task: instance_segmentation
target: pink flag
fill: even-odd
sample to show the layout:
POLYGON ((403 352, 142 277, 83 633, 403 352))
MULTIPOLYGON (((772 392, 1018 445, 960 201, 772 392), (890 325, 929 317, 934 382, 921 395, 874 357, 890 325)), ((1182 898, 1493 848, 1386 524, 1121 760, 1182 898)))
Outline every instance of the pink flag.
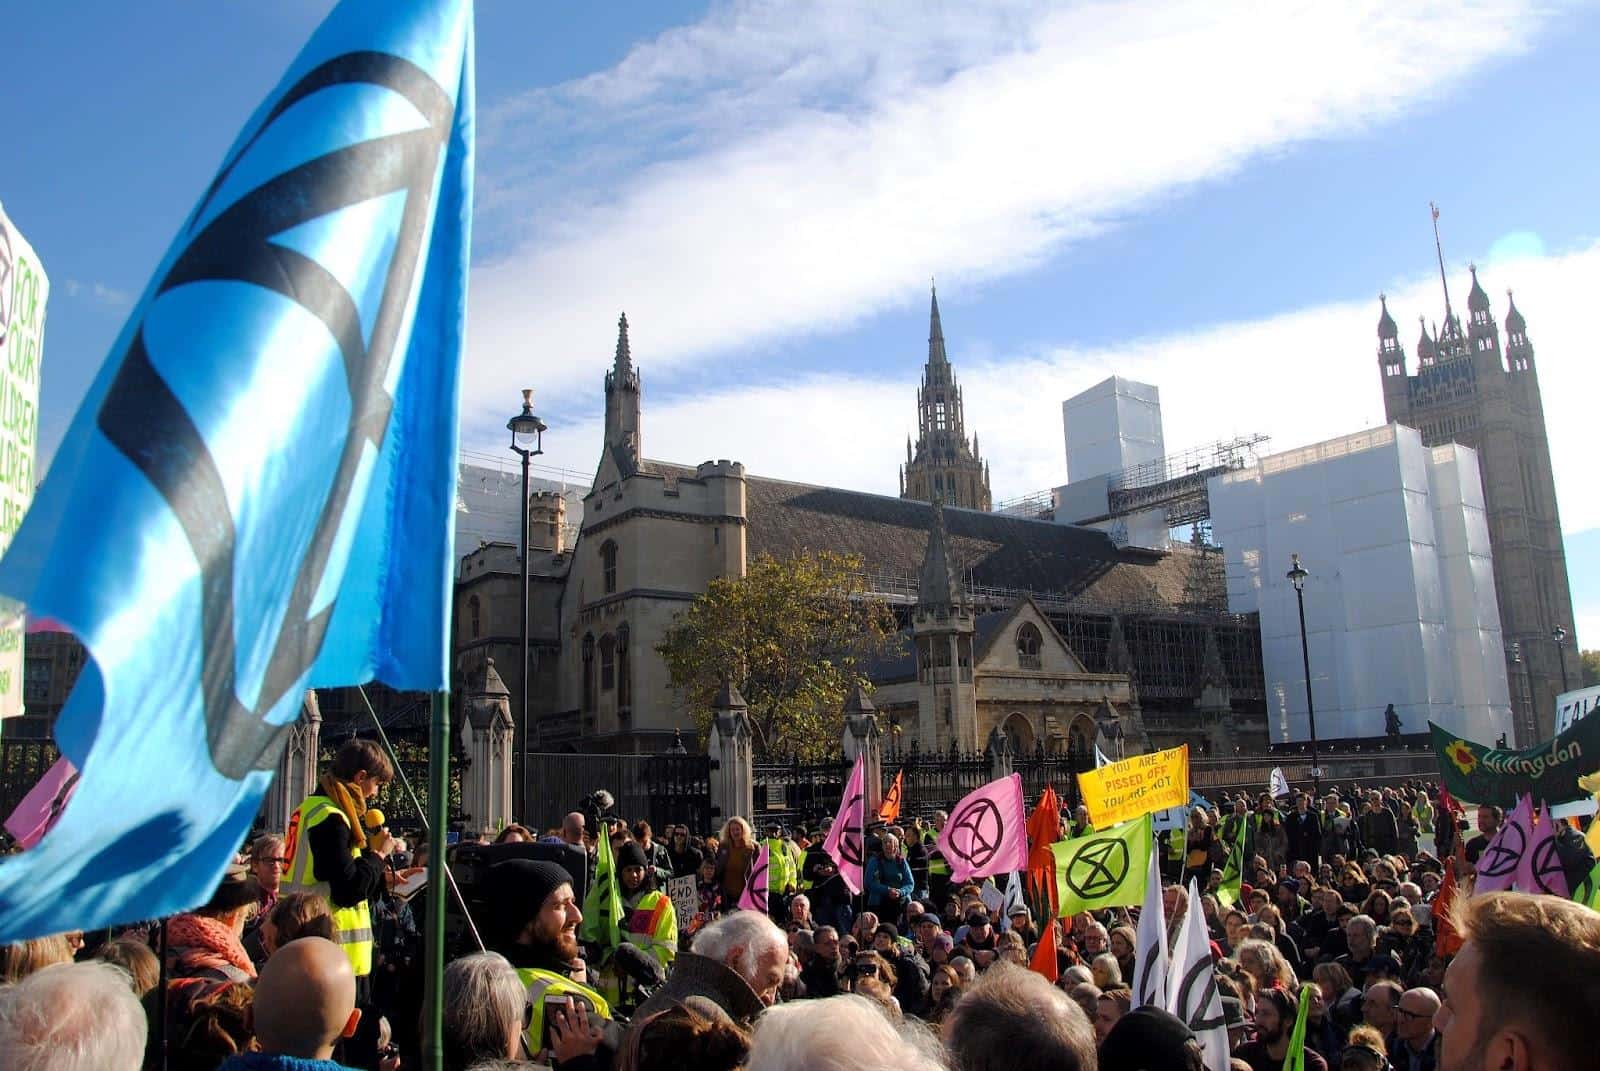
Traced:
POLYGON ((1523 892, 1552 895, 1566 900, 1570 893, 1564 869, 1556 851, 1555 824, 1549 813, 1548 804, 1543 804, 1540 816, 1519 863, 1515 881, 1516 887, 1523 892))
POLYGON ((864 827, 865 823, 864 770, 864 755, 859 755, 847 782, 836 818, 824 843, 824 851, 836 862, 841 877, 853 895, 860 892, 864 882, 864 827))
POLYGON ((763 842, 751 868, 738 902, 738 909, 756 911, 766 914, 768 910, 768 882, 770 848, 767 843, 763 842))
POLYGON ((1019 774, 1012 775, 987 784, 964 797, 950 813, 950 817, 938 838, 938 845, 950 867, 952 880, 956 882, 1027 869, 1028 847, 1023 790, 1019 774))
POLYGON ((1532 837, 1533 817, 1531 798, 1525 794, 1480 855, 1476 867, 1477 875, 1473 890, 1475 894, 1510 889, 1517 878, 1532 837))
POLYGON ((31 848, 56 822, 78 785, 78 769, 64 756, 58 759, 20 803, 4 824, 5 828, 23 848, 31 848))

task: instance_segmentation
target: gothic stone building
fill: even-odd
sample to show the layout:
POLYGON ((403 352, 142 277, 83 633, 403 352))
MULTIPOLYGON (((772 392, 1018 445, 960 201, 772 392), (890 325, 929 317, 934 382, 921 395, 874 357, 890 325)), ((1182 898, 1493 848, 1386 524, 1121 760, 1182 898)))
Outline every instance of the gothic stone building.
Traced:
MULTIPOLYGON (((989 512, 987 481, 968 485, 974 506, 966 508, 757 477, 736 461, 716 460, 689 466, 647 459, 642 440, 642 387, 623 318, 606 384, 606 422, 600 458, 574 543, 563 545, 555 500, 533 497, 534 531, 548 533, 530 557, 532 637, 530 704, 537 750, 662 751, 693 719, 679 706, 656 648, 676 616, 718 576, 742 576, 752 558, 824 550, 861 555, 872 590, 896 606, 920 661, 881 668, 886 726, 929 747, 977 747, 999 726, 1019 745, 1057 747, 1095 726, 1140 744, 1181 740, 1248 743, 1266 738, 1258 634, 1253 621, 1221 613, 1221 565, 1214 555, 1183 546, 1165 554, 1118 547, 1102 532, 989 512), (1223 652, 1229 678, 1205 691, 1208 645, 1223 652), (929 587, 930 568, 945 578, 929 587)), ((516 701, 517 564, 514 547, 490 543, 464 556, 455 599, 457 690, 467 696, 482 688, 490 657, 516 701)), ((926 389, 954 391, 954 378, 934 367, 943 352, 936 311, 926 389)), ((959 392, 946 397, 946 430, 959 433, 959 392)), ((928 442, 940 432, 935 409, 928 442)))
POLYGON ((1561 528, 1534 355, 1525 319, 1509 296, 1504 349, 1486 295, 1472 267, 1466 329, 1450 306, 1447 289, 1444 324, 1430 334, 1425 320, 1417 345, 1418 370, 1409 376, 1396 325, 1382 298, 1378 354, 1387 420, 1417 428, 1427 446, 1453 441, 1476 449, 1480 462, 1502 631, 1508 650, 1508 672, 1522 747, 1550 736, 1564 669, 1570 683, 1581 680, 1561 528), (1559 648, 1553 637, 1557 627, 1567 630, 1567 643, 1559 648))

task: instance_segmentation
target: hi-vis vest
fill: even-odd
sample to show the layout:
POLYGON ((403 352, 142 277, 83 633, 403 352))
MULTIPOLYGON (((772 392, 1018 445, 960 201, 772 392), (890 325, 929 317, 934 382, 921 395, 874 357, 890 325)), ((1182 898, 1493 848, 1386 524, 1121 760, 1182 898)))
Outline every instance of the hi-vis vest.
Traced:
MULTIPOLYGON (((313 853, 307 838, 312 828, 333 817, 348 824, 348 818, 340 807, 325 795, 313 795, 305 799, 291 818, 286 837, 285 853, 288 863, 282 882, 287 891, 308 892, 328 898, 330 894, 329 884, 315 880, 313 853)), ((372 972, 373 936, 369 906, 365 900, 352 907, 340 907, 329 902, 337 942, 343 948, 351 961, 354 973, 358 978, 372 972)), ((361 855, 361 835, 355 830, 352 839, 352 858, 361 855)))
POLYGON ((795 882, 796 875, 792 868, 792 861, 784 841, 780 838, 768 838, 765 843, 769 850, 768 867, 768 883, 769 895, 779 895, 795 882))
POLYGON ((609 1003, 599 993, 563 975, 537 968, 517 968, 516 973, 525 986, 527 993, 528 1025, 523 1038, 529 1053, 538 1053, 543 1046, 545 1002, 547 997, 570 997, 579 1005, 587 1004, 590 1014, 609 1021, 612 1017, 609 1003))
POLYGON ((1170 835, 1167 856, 1169 860, 1180 861, 1185 858, 1186 830, 1173 830, 1170 835))
POLYGON ((653 890, 640 897, 633 907, 626 907, 622 921, 625 940, 650 952, 664 968, 670 966, 678 951, 678 928, 675 909, 671 898, 659 890, 653 890))

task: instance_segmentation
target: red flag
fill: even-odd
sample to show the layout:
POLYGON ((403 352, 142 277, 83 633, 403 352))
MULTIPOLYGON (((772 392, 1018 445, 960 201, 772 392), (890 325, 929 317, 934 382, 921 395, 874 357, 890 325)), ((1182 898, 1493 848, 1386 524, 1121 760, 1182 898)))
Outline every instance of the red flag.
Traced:
POLYGON ((1059 800, 1052 786, 1047 786, 1027 823, 1030 855, 1048 847, 1059 838, 1060 809, 1059 800))
POLYGON ((1047 786, 1027 823, 1029 842, 1028 879, 1030 898, 1038 903, 1048 899, 1050 910, 1049 917, 1055 917, 1059 905, 1054 872, 1054 858, 1049 846, 1059 839, 1060 813, 1059 799, 1051 786, 1047 786))
POLYGON ((1452 797, 1448 789, 1441 785, 1439 791, 1439 804, 1447 811, 1459 817, 1465 813, 1462 805, 1452 797))
POLYGON ((1451 921, 1454 902, 1460 892, 1457 882, 1458 871, 1465 867, 1464 845, 1458 847, 1456 854, 1445 863, 1445 875, 1432 907, 1432 919, 1435 931, 1435 950, 1437 955, 1442 957, 1455 955, 1464 943, 1451 921))
POLYGON ((903 769, 896 773, 893 783, 883 799, 878 812, 879 819, 884 822, 892 822, 898 819, 901 810, 903 786, 903 769))
POLYGON ((1044 928, 1030 964, 1030 969, 1042 975, 1051 983, 1055 983, 1059 977, 1059 967, 1056 934, 1057 922, 1052 918, 1044 928))

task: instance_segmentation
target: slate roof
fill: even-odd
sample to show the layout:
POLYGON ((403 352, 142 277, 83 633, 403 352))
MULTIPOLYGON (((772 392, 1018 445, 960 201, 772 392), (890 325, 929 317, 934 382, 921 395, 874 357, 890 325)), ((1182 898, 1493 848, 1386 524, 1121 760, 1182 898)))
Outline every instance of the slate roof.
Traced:
MULTIPOLYGON (((969 573, 974 585, 1054 593, 1129 610, 1176 606, 1182 602, 1194 552, 1180 546, 1167 554, 1118 548, 1104 532, 1001 514, 945 507, 945 519, 954 566, 969 573)), ((933 514, 931 504, 872 494, 747 476, 747 550, 750 555, 766 554, 784 558, 812 549, 860 554, 868 571, 916 578, 926 550, 933 514)))

